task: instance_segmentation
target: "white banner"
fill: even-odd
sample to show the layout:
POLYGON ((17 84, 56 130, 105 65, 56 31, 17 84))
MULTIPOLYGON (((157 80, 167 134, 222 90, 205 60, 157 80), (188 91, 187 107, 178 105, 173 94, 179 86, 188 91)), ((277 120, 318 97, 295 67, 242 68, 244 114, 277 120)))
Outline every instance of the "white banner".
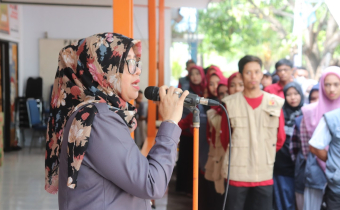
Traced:
POLYGON ((18 38, 20 37, 19 28, 19 16, 18 5, 8 5, 8 13, 9 19, 10 35, 13 37, 18 38))
POLYGON ((338 0, 325 0, 326 5, 327 5, 330 12, 340 27, 340 12, 339 14, 340 1, 338 0))

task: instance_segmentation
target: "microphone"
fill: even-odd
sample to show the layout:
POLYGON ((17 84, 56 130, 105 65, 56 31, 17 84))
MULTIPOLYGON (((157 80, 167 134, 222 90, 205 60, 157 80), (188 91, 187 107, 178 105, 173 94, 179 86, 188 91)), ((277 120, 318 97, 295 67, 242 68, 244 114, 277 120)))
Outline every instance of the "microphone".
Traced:
MULTIPOLYGON (((185 106, 196 106, 199 104, 209 106, 219 106, 220 104, 219 102, 211 99, 207 99, 202 97, 197 96, 199 95, 189 93, 189 95, 185 98, 184 103, 185 106)), ((150 86, 146 88, 144 93, 145 97, 149 100, 158 101, 160 101, 159 92, 159 88, 154 86, 150 86)), ((180 98, 182 94, 179 94, 179 96, 180 98)))

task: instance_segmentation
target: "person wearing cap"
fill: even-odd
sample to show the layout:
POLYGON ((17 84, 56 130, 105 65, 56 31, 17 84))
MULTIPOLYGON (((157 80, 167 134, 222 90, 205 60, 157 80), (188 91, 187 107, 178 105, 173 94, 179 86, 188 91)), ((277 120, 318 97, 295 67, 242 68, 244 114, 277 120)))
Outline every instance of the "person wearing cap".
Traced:
POLYGON ((266 70, 264 70, 263 73, 263 77, 261 81, 261 84, 263 88, 262 89, 266 88, 267 86, 272 85, 272 77, 270 72, 266 70))
POLYGON ((274 94, 282 98, 284 98, 284 94, 283 89, 285 85, 293 81, 293 80, 292 76, 293 72, 292 68, 293 66, 292 62, 286 59, 280 59, 275 65, 276 73, 279 77, 280 79, 278 83, 270 85, 265 88, 264 87, 264 91, 269 93, 274 94))

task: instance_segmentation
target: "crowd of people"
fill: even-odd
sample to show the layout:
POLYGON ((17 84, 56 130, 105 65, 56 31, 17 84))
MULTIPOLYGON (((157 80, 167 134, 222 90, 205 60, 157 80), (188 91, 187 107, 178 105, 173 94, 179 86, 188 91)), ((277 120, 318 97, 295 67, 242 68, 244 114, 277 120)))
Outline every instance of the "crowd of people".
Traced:
MULTIPOLYGON (((238 65, 239 71, 226 78, 218 67, 213 65, 204 69, 191 60, 186 63, 187 76, 179 79, 179 87, 202 97, 218 100, 226 106, 232 127, 228 128, 228 120, 221 107, 198 106, 200 114, 199 151, 199 210, 206 210, 222 209, 224 198, 227 175, 230 166, 230 183, 225 210, 232 210, 318 210, 322 209, 335 210, 340 209, 340 68, 334 66, 324 69, 319 81, 309 79, 309 72, 304 67, 294 67, 290 60, 282 59, 275 64, 275 70, 273 74, 263 68, 261 59, 255 56, 247 55, 240 59, 238 65), (231 159, 228 158, 231 146, 231 159), (232 133, 229 140, 229 129, 232 133)), ((182 119, 178 124, 182 130, 177 166, 176 190, 190 196, 192 192, 193 135, 192 122, 193 115, 188 108, 183 113, 182 119)))

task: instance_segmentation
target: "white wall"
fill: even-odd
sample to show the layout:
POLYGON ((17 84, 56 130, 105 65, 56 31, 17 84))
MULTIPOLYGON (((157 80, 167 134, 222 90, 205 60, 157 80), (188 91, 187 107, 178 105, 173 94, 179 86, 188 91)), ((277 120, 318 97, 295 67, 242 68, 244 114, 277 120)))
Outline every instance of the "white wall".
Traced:
MULTIPOLYGON (((45 38, 44 35, 46 31, 50 39, 77 39, 86 37, 98 33, 112 31, 113 23, 112 16, 113 16, 111 8, 70 7, 60 6, 49 6, 27 5, 22 5, 22 42, 22 65, 19 66, 19 73, 21 76, 19 82, 19 95, 23 95, 28 77, 34 77, 39 76, 39 39, 45 38)), ((144 46, 148 46, 147 40, 148 38, 148 20, 146 7, 134 7, 134 38, 143 40, 144 46)), ((165 55, 165 81, 169 85, 171 71, 170 64, 171 28, 171 12, 167 9, 165 13, 165 46, 166 50, 165 55)), ((148 49, 143 48, 144 63, 148 55, 148 49)), ((143 68, 143 74, 147 76, 147 69, 143 68)), ((54 72, 50 73, 54 75, 57 67, 56 65, 54 72)))

